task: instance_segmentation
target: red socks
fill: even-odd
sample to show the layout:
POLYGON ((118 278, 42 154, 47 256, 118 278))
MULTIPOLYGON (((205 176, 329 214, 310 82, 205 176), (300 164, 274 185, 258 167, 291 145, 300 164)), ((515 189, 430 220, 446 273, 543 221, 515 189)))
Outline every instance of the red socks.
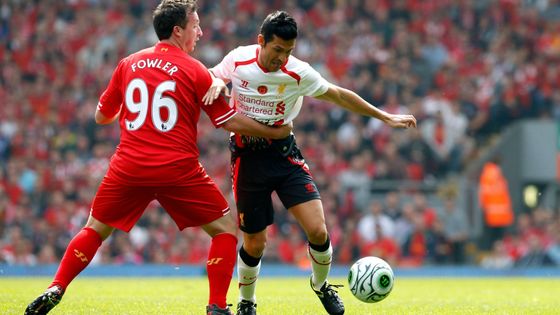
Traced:
MULTIPOLYGON (((236 259, 236 252, 237 238, 233 234, 223 233, 213 237, 211 246, 209 252, 207 264, 207 272, 208 276, 210 293, 209 298, 209 304, 215 304, 221 308, 227 307, 226 300, 227 294, 230 284, 236 259)), ((102 243, 102 239, 98 233, 90 228, 84 228, 71 240, 61 261, 58 269, 53 281, 49 287, 56 285, 65 290, 70 283, 81 271, 87 267, 102 243)))
POLYGON ((213 237, 209 253, 207 264, 207 272, 208 276, 210 293, 209 298, 209 304, 215 304, 219 307, 224 309, 227 305, 226 300, 227 294, 231 281, 236 260, 236 253, 237 237, 228 233, 221 233, 213 237))
POLYGON ((70 242, 61 261, 58 269, 53 281, 49 287, 56 285, 60 286, 65 290, 72 280, 84 269, 85 269, 92 259, 102 243, 102 238, 96 231, 88 227, 81 230, 70 242))

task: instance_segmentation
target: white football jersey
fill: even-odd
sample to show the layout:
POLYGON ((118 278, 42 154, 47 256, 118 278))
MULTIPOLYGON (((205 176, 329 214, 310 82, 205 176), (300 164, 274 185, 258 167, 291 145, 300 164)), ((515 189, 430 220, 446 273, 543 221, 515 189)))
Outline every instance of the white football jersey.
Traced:
POLYGON ((270 125, 276 125, 289 123, 297 116, 302 106, 303 96, 318 96, 324 94, 328 89, 329 83, 307 63, 289 55, 287 63, 279 70, 275 72, 269 72, 257 63, 257 57, 260 49, 260 45, 239 46, 226 55, 222 61, 211 70, 216 77, 231 81, 232 85, 230 104, 240 112, 260 122, 270 125))

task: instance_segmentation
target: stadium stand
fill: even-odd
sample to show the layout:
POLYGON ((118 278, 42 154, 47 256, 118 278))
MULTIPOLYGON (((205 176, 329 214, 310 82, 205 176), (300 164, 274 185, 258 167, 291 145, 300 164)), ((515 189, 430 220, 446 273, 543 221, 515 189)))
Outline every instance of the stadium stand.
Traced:
MULTIPOLYGON (((448 189, 446 180, 462 174, 469 162, 475 160, 509 124, 529 118, 560 122, 560 1, 455 1, 441 0, 269 1, 199 1, 204 34, 194 54, 208 66, 216 64, 229 49, 256 41, 257 24, 270 10, 285 9, 296 17, 301 29, 295 54, 315 66, 327 79, 357 91, 368 101, 392 113, 413 113, 419 121, 418 130, 394 131, 376 121, 349 114, 317 100, 307 100, 295 124, 299 142, 321 190, 337 263, 346 264, 367 253, 384 257, 399 266, 481 263, 489 268, 517 265, 560 264, 560 210, 537 207, 519 214, 513 228, 484 255, 479 255, 477 241, 468 234, 470 227, 458 202, 457 189, 448 189), (384 213, 384 225, 371 220, 372 212, 384 213)), ((118 138, 118 125, 97 127, 92 117, 99 97, 120 57, 156 42, 149 20, 156 1, 63 0, 20 1, 0 0, 0 263, 19 265, 56 264, 70 238, 84 224, 94 194, 118 138)), ((198 229, 179 232, 158 204, 152 204, 130 234, 116 232, 96 256, 95 264, 199 263, 205 260, 209 239, 198 229)), ((276 199, 277 216, 267 253, 266 260, 305 266, 305 241, 295 222, 276 199)), ((203 119, 199 125, 201 161, 226 195, 231 196, 227 135, 203 119)))

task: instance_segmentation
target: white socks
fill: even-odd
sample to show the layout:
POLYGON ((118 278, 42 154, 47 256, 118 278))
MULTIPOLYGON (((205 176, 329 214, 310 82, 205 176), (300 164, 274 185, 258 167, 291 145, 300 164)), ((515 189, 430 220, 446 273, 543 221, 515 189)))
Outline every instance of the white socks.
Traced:
POLYGON ((312 268, 312 281, 313 287, 318 291, 326 281, 329 273, 332 259, 332 255, 333 251, 332 247, 329 243, 329 248, 323 252, 319 252, 315 250, 308 246, 308 256, 311 262, 312 268))
POLYGON ((238 254, 237 263, 237 268, 239 288, 239 300, 246 300, 251 302, 256 303, 256 297, 255 293, 256 289, 256 283, 261 266, 261 262, 259 261, 258 265, 254 267, 251 267, 245 264, 245 263, 238 254))

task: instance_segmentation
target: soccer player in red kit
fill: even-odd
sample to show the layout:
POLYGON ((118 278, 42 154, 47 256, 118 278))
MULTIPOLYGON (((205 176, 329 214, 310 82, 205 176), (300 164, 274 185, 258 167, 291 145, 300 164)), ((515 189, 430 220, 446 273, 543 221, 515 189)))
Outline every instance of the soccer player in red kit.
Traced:
POLYGON ((128 232, 140 217, 148 204, 155 199, 163 206, 181 230, 187 227, 200 226, 212 237, 207 266, 210 293, 206 314, 231 314, 226 299, 236 259, 236 222, 223 195, 198 161, 199 152, 196 143, 198 121, 201 109, 206 112, 214 125, 236 133, 273 138, 283 138, 290 134, 291 127, 268 127, 236 112, 221 97, 211 105, 203 105, 202 98, 211 85, 212 79, 207 69, 189 54, 202 34, 196 9, 196 0, 163 0, 153 12, 153 25, 160 41, 155 45, 122 59, 115 70, 108 86, 101 96, 95 115, 97 124, 108 124, 118 119, 121 130, 120 142, 93 201, 90 215, 85 226, 70 242, 50 287, 27 307, 25 314, 46 314, 59 303, 68 285, 90 262, 102 243, 116 228, 128 232))

